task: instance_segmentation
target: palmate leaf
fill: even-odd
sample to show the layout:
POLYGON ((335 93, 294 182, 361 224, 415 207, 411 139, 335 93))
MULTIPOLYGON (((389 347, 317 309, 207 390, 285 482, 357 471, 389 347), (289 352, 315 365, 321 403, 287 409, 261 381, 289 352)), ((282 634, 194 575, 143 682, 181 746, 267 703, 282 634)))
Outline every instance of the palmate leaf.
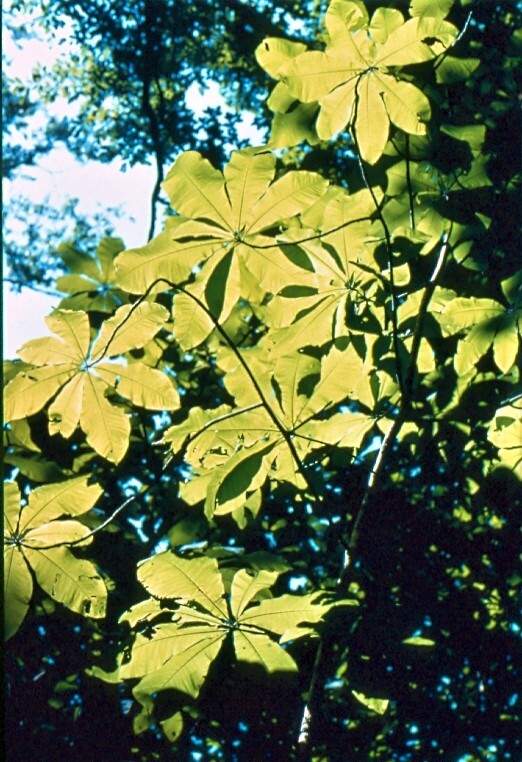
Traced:
POLYGON ((87 542, 91 541, 89 528, 75 520, 59 520, 65 516, 79 516, 91 510, 103 490, 98 485, 89 485, 86 477, 79 477, 64 482, 42 486, 31 492, 26 505, 22 507, 20 493, 15 483, 7 483, 5 491, 6 501, 4 511, 4 548, 6 628, 5 633, 6 638, 11 637, 20 627, 27 611, 33 588, 31 568, 38 583, 54 600, 87 617, 98 618, 105 616, 107 592, 103 581, 91 562, 77 559, 67 548, 49 546, 76 542, 85 537, 87 542))
POLYGON ((184 559, 169 551, 145 560, 139 567, 139 577, 155 598, 133 607, 122 619, 135 626, 142 622, 147 623, 148 632, 136 634, 130 653, 122 657, 116 673, 118 680, 141 678, 133 691, 138 701, 151 712, 152 697, 159 691, 173 689, 196 698, 206 678, 211 664, 218 656, 224 641, 231 632, 237 660, 259 665, 269 672, 298 670, 295 661, 274 639, 274 634, 282 636, 279 641, 299 638, 311 633, 332 605, 324 602, 322 593, 300 596, 286 595, 256 603, 256 599, 274 584, 280 572, 261 571, 254 573, 244 570, 237 571, 232 579, 229 602, 225 599, 223 580, 215 559, 203 558, 184 559), (150 625, 154 618, 169 613, 172 621, 150 625), (165 598, 184 600, 183 604, 169 608, 165 598), (161 609, 155 605, 156 596, 164 601, 161 609))
POLYGON ((193 283, 185 286, 190 295, 179 293, 174 300, 174 334, 180 333, 179 340, 183 347, 188 349, 204 340, 213 328, 213 323, 205 313, 205 309, 222 322, 226 320, 240 298, 261 300, 266 293, 273 293, 289 282, 297 282, 310 276, 291 261, 270 234, 273 228, 302 212, 315 202, 326 190, 327 182, 317 174, 304 171, 288 173, 273 183, 276 158, 264 149, 235 151, 223 172, 217 170, 197 152, 186 152, 178 158, 167 176, 164 186, 173 207, 183 217, 158 239, 151 242, 149 256, 146 247, 140 252, 126 252, 119 257, 117 264, 122 274, 121 286, 135 293, 142 292, 158 278, 165 277, 179 284, 186 282, 195 265, 201 267, 193 283), (188 261, 192 265, 184 271, 177 264, 188 261), (204 306, 199 308, 196 300, 200 300, 204 306), (192 319, 187 318, 187 307, 192 319))
POLYGON ((444 51, 457 35, 457 29, 444 19, 442 12, 428 15, 420 10, 417 16, 406 21, 398 10, 378 8, 370 21, 363 6, 349 0, 332 0, 325 17, 329 38, 325 51, 308 51, 294 55, 286 55, 268 40, 258 48, 258 59, 271 75, 282 81, 295 99, 305 103, 318 102, 320 107, 316 128, 320 139, 329 140, 349 123, 354 131, 362 158, 373 164, 382 154, 388 138, 390 121, 408 134, 422 135, 426 133, 426 122, 430 115, 429 101, 417 87, 399 78, 397 67, 429 61, 444 51))
POLYGON ((174 599, 179 598, 195 600, 215 616, 220 617, 227 616, 227 610, 224 598, 225 594, 221 577, 218 571, 217 560, 210 558, 204 558, 189 560, 180 557, 169 551, 156 555, 140 563, 138 567, 138 579, 153 597, 174 599))
POLYGON ((94 311, 111 313, 129 299, 127 295, 116 286, 116 272, 114 266, 115 257, 125 248, 123 242, 120 238, 104 237, 99 243, 94 257, 77 250, 67 243, 59 245, 57 251, 71 272, 57 279, 57 286, 60 291, 71 294, 61 300, 59 307, 64 309, 94 311))
POLYGON ((300 351, 279 357, 269 342, 261 342, 256 348, 234 352, 223 347, 217 355, 217 365, 223 371, 226 388, 236 399, 238 407, 222 406, 213 411, 192 410, 187 420, 171 427, 165 432, 162 442, 172 446, 173 453, 185 449, 185 461, 191 468, 191 477, 188 483, 181 486, 180 493, 191 504, 205 500, 205 512, 208 517, 233 513, 242 507, 270 479, 292 483, 300 489, 307 488, 300 463, 296 461, 296 450, 302 463, 312 450, 330 444, 357 448, 376 422, 370 413, 350 414, 340 421, 324 420, 323 411, 349 399, 359 400, 372 410, 376 402, 369 386, 369 365, 363 361, 351 345, 346 349, 333 348, 321 361, 300 351), (240 351, 248 367, 258 380, 262 398, 238 357, 240 351), (291 450, 290 439, 296 449, 291 450), (270 413, 266 407, 270 400, 270 413))
POLYGON ((5 421, 23 419, 38 412, 48 403, 49 432, 69 438, 79 425, 86 435, 87 442, 98 454, 114 463, 120 462, 127 451, 130 432, 130 419, 122 408, 110 402, 106 395, 116 392, 134 404, 155 410, 172 410, 179 407, 179 396, 172 382, 168 376, 141 363, 117 364, 101 361, 145 346, 163 326, 168 317, 168 311, 159 304, 144 302, 134 306, 125 305, 103 324, 91 348, 91 335, 88 314, 80 311, 58 310, 45 319, 55 336, 29 341, 17 352, 25 361, 37 367, 21 371, 7 386, 5 392, 5 421))
MULTIPOLYGON (((303 222, 324 232, 321 244, 317 241, 306 241, 298 246, 305 251, 315 272, 315 285, 306 289, 290 286, 281 290, 271 303, 267 320, 274 329, 281 328, 287 329, 274 332, 275 352, 285 354, 304 346, 315 345, 320 346, 333 339, 348 335, 350 329, 361 330, 362 324, 352 325, 347 318, 349 304, 360 305, 359 312, 369 309, 368 304, 376 288, 375 271, 377 267, 374 257, 375 242, 368 240, 375 203, 367 190, 350 195, 339 189, 332 189, 326 197, 303 215, 303 222)), ((380 334, 384 327, 378 317, 377 328, 380 334)), ((374 307, 371 314, 376 317, 377 312, 374 307)), ((307 238, 301 233, 300 238, 307 238)))
POLYGON ((494 300, 471 297, 458 297, 447 302, 437 317, 445 333, 449 335, 461 333, 470 328, 466 336, 460 340, 454 362, 458 375, 465 375, 493 346, 493 357, 496 364, 502 372, 507 373, 516 362, 519 344, 519 322, 521 310, 514 305, 509 311, 501 304, 494 300))

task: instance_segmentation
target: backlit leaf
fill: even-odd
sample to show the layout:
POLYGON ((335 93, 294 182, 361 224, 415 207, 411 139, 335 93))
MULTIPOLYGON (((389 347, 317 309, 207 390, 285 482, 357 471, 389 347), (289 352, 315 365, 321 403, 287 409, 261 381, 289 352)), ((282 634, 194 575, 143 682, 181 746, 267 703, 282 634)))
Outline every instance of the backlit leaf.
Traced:
POLYGON ((292 657, 285 650, 266 635, 254 633, 242 630, 236 630, 234 633, 234 644, 236 655, 238 660, 260 665, 269 673, 280 671, 293 672, 299 671, 297 665, 292 657))
POLYGON ((388 699, 371 698, 360 692, 352 690, 352 693, 357 700, 362 704, 372 711, 378 714, 383 714, 386 712, 390 702, 388 699))
POLYGON ((128 448, 130 429, 130 423, 129 418, 123 410, 110 404, 105 395, 107 388, 103 382, 91 374, 88 374, 85 380, 82 412, 80 418, 81 426, 91 447, 103 457, 112 462, 119 463, 124 456, 128 448))
POLYGON ((126 366, 114 363, 101 363, 96 366, 97 373, 123 397, 139 407, 143 407, 149 410, 176 410, 179 406, 179 395, 172 382, 167 374, 152 368, 140 362, 135 362, 126 366))
POLYGON ((35 489, 30 493, 27 505, 22 509, 20 523, 20 531, 24 532, 31 528, 64 516, 79 516, 92 509, 103 491, 99 485, 93 484, 88 484, 88 478, 83 476, 53 484, 45 485, 35 489))
POLYGON ((19 629, 27 613, 33 590, 33 579, 26 562, 19 548, 13 545, 4 544, 3 570, 4 574, 4 639, 6 640, 13 636, 19 629))
POLYGON ((66 547, 57 547, 52 549, 42 550, 35 550, 28 548, 24 548, 24 555, 34 571, 39 584, 49 596, 76 612, 90 618, 104 618, 106 609, 107 591, 103 582, 95 567, 90 561, 77 559, 66 547))
POLYGON ((174 655, 159 669, 146 675, 138 684, 134 690, 136 696, 152 694, 165 689, 175 689, 196 698, 204 682, 211 664, 216 658, 221 648, 226 633, 210 628, 198 628, 191 635, 192 643, 181 652, 174 655))
POLYGON ((306 625, 317 624, 324 617, 331 605, 325 603, 319 603, 318 599, 323 595, 319 592, 301 596, 288 594, 276 598, 266 599, 257 605, 247 608, 239 619, 240 624, 259 627, 270 632, 280 635, 280 642, 301 637, 312 632, 314 628, 306 625))
POLYGON ((138 579, 152 596, 163 598, 186 598, 195 600, 216 616, 227 616, 227 609, 224 600, 224 592, 223 583, 219 574, 216 560, 211 558, 184 559, 169 551, 156 555, 140 563, 138 567, 138 579))
POLYGON ((92 348, 91 358, 94 363, 103 356, 113 356, 123 354, 133 349, 138 349, 142 347, 155 336, 164 325, 168 317, 168 311, 160 304, 148 302, 143 302, 138 305, 125 305, 119 308, 114 315, 103 323, 98 337, 92 348))
POLYGON ((246 570, 242 569, 237 572, 234 576, 231 589, 231 607, 233 615, 238 619, 245 609, 252 600, 260 591, 272 586, 279 576, 279 572, 273 572, 262 570, 254 574, 250 573, 246 570))

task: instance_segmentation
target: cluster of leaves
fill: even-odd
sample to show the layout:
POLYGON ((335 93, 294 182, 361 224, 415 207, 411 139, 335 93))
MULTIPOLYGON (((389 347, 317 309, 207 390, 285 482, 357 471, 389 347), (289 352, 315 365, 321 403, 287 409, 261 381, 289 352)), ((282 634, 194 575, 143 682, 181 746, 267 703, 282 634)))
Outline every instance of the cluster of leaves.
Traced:
POLYGON ((435 747, 452 757, 458 744, 452 722, 432 731, 429 716, 455 703, 471 738, 486 711, 491 718, 480 739, 508 743, 497 723, 512 727, 516 595, 520 584, 510 553, 516 530, 514 497, 522 475, 521 412, 517 359, 522 321, 522 277, 516 259, 497 243, 496 205, 512 202, 519 179, 516 167, 494 184, 486 118, 477 123, 470 105, 455 113, 454 94, 462 87, 471 104, 478 58, 454 54, 466 37, 450 19, 451 1, 412 0, 409 20, 396 9, 378 8, 370 14, 361 0, 333 0, 327 11, 324 50, 269 36, 258 48, 257 60, 278 83, 268 102, 275 112, 269 145, 235 151, 221 170, 196 150, 181 153, 163 183, 173 211, 162 232, 141 248, 123 251, 118 239, 103 239, 94 258, 68 247, 62 252, 70 273, 57 282, 65 300, 46 321, 54 336, 25 343, 6 373, 7 464, 12 467, 6 528, 8 633, 16 644, 31 622, 22 623, 31 604, 38 622, 46 596, 32 588, 31 568, 45 595, 94 620, 102 616, 109 587, 107 622, 93 621, 88 648, 97 664, 89 672, 120 692, 132 683, 135 732, 160 728, 181 756, 202 742, 211 758, 250 759, 262 733, 268 756, 341 759, 347 743, 359 759, 400 757, 422 724, 416 759, 426 759, 435 747), (341 130, 349 146, 343 176, 332 182, 313 170, 288 168, 296 142, 330 140, 341 130), (277 715, 247 688, 265 676, 283 699, 277 715), (295 691, 308 693, 306 710, 296 704, 295 691), (121 644, 103 655, 97 640, 121 644), (472 655, 469 643, 478 637, 484 648, 472 655), (254 741, 236 741, 244 725, 254 741), (275 148, 289 149, 278 165, 275 148), (73 546, 88 556, 79 560, 68 548, 73 546), (33 481, 52 482, 31 491, 33 481), (278 716, 286 730, 273 729, 278 716))

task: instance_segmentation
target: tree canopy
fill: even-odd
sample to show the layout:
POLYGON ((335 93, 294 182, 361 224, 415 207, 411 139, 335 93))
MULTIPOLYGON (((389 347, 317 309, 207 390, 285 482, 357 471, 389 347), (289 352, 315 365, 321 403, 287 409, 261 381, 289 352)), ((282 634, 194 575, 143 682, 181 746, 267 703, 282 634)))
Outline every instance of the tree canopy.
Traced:
MULTIPOLYGON (((46 320, 52 335, 27 341, 4 367, 4 558, 8 759, 381 760, 514 760, 520 756, 517 705, 520 689, 520 576, 518 568, 522 427, 519 356, 522 298, 517 211, 520 201, 519 125, 520 9, 515 3, 441 0, 379 3, 348 0, 314 3, 101 2, 13 2, 13 30, 18 10, 42 8, 41 26, 51 32, 65 24, 78 44, 76 58, 59 60, 53 72, 36 72, 25 101, 28 111, 59 94, 76 105, 76 115, 45 127, 45 140, 27 154, 8 150, 10 173, 61 138, 79 157, 156 162, 151 235, 160 198, 169 201, 161 231, 131 250, 115 234, 61 243, 56 288, 64 298, 46 320), (185 100, 187 87, 212 78, 221 86, 227 112, 210 111, 195 126, 185 100), (264 144, 249 146, 235 130, 245 108, 255 111, 264 144)), ((19 82, 7 101, 12 129, 24 118, 19 82)), ((44 268, 37 255, 23 275, 32 285, 44 268)))

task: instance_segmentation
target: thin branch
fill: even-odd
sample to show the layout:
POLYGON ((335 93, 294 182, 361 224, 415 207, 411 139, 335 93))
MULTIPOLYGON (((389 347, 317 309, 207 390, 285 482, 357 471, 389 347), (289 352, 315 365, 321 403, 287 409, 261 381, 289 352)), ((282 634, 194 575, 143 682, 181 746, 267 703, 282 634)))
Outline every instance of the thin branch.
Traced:
MULTIPOLYGON (((378 489, 386 464, 386 458, 396 442, 410 405, 413 391, 413 382, 425 316, 438 279, 445 263, 449 248, 448 241, 450 233, 444 234, 440 251, 435 267, 422 297, 414 333, 414 337, 398 413, 390 425, 383 438, 367 480, 364 494, 360 503, 350 534, 349 540, 344 546, 343 566, 336 585, 340 590, 348 581, 351 562, 350 556, 356 549, 360 534, 360 529, 370 500, 378 489)), ((320 689, 319 677, 324 649, 321 639, 313 669, 308 698, 303 711, 299 739, 299 761, 308 759, 308 749, 310 737, 310 728, 313 717, 312 708, 317 699, 316 695, 320 689)))
POLYGON ((273 244, 253 244, 246 240, 241 241, 242 244, 257 250, 261 250, 279 248, 286 245, 286 246, 299 245, 314 240, 318 240, 327 237, 332 234, 351 225, 361 222, 371 220, 371 217, 367 216, 350 220, 349 220, 327 231, 317 233, 295 241, 279 241, 273 244))
POLYGON ((276 415, 246 361, 236 345, 219 322, 204 303, 197 297, 185 288, 164 278, 160 278, 153 282, 142 297, 142 301, 154 287, 162 282, 168 285, 174 290, 184 294, 196 303, 210 319, 218 332, 225 341, 246 373, 263 406, 286 443, 295 462, 308 487, 316 500, 321 500, 309 478, 292 440, 292 432, 288 431, 276 415))
POLYGON ((434 64, 434 70, 436 71, 442 63, 449 53, 449 52, 462 38, 465 34, 470 23, 473 15, 473 11, 470 11, 463 26, 461 30, 452 42, 448 46, 444 52, 438 59, 434 64))
POLYGON ((42 293, 51 296, 64 299, 64 294, 60 292, 56 291, 52 289, 48 289, 31 284, 14 278, 7 277, 3 279, 5 283, 10 283, 14 285, 19 286, 23 288, 27 288, 36 292, 42 293))
MULTIPOLYGON (((111 524, 117 516, 124 511, 127 506, 134 502, 139 497, 149 491, 157 483, 155 482, 143 486, 136 494, 129 497, 120 505, 116 509, 108 518, 83 537, 80 537, 76 540, 72 540, 69 542, 56 542, 51 545, 31 545, 22 541, 17 543, 25 548, 30 548, 33 550, 51 550, 51 548, 60 548, 65 546, 71 548, 77 545, 81 545, 89 539, 100 532, 111 524)), ((163 468, 164 470, 167 466, 166 462, 163 468)))
POLYGON ((449 249, 449 237, 451 233, 451 226, 449 232, 442 235, 442 242, 436 264, 429 281, 425 288, 419 307, 418 313, 414 330, 412 346, 404 381, 404 396, 402 401, 403 409, 409 407, 411 403, 415 373, 418 355, 422 338, 422 333, 425 319, 430 301, 433 294, 439 276, 445 263, 449 249))

